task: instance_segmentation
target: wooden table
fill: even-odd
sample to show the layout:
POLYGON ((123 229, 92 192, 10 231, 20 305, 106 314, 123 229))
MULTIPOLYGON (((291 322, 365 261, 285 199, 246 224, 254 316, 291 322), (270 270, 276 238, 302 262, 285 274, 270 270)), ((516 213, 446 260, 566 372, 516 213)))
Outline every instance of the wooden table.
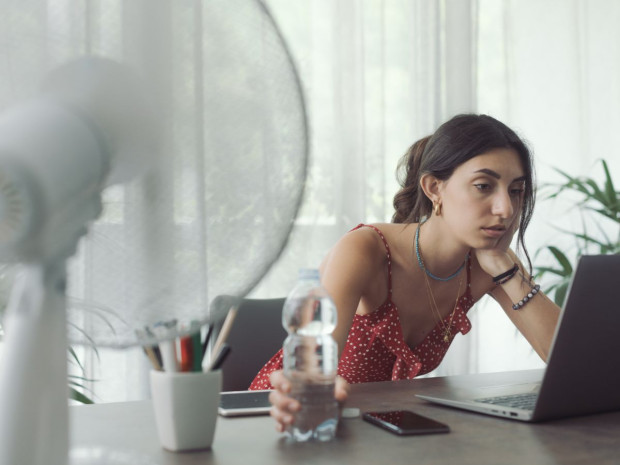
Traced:
POLYGON ((540 370, 523 371, 352 385, 347 407, 358 407, 363 411, 372 410, 409 409, 447 424, 451 427, 451 433, 440 435, 398 437, 365 422, 360 418, 342 420, 336 440, 328 443, 292 444, 275 431, 273 422, 269 417, 219 418, 212 450, 188 453, 173 453, 162 450, 158 441, 150 401, 70 407, 72 446, 78 454, 102 451, 117 457, 113 462, 137 465, 161 465, 212 464, 228 465, 317 464, 395 465, 402 464, 466 464, 479 465, 526 464, 530 465, 561 464, 620 464, 620 411, 536 424, 529 424, 432 405, 416 398, 413 393, 423 393, 458 381, 472 386, 532 381, 539 378, 540 370))

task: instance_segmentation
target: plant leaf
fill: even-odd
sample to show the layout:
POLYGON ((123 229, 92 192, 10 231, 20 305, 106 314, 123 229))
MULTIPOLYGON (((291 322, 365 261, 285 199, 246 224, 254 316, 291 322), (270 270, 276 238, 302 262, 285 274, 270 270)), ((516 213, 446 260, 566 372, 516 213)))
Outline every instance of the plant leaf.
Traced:
POLYGON ((559 284, 557 283, 552 285, 547 288, 546 293, 550 294, 559 284))
POLYGON ((600 161, 602 161, 603 169, 605 173, 605 192, 609 202, 610 207, 613 209, 617 217, 620 209, 618 192, 615 189, 606 161, 604 159, 600 161))
POLYGON ((583 208, 587 210, 593 211, 613 220, 615 222, 620 223, 620 219, 617 214, 613 212, 606 209, 597 209, 593 207, 587 206, 583 208))
POLYGON ((585 242, 594 244, 598 245, 602 247, 608 247, 611 245, 608 243, 606 243, 596 239, 584 233, 584 234, 570 232, 566 232, 572 235, 577 238, 583 239, 585 242))
POLYGON ((537 267, 536 269, 538 270, 537 277, 541 277, 542 276, 546 273, 550 273, 561 277, 565 277, 566 276, 566 272, 564 269, 560 269, 548 267, 537 267))
POLYGON ((556 259, 563 269, 566 274, 572 274, 572 266, 570 262, 564 253, 560 251, 557 247, 553 246, 549 246, 547 247, 556 259))
POLYGON ((97 382, 97 380, 96 379, 92 379, 76 375, 71 374, 67 376, 69 377, 67 378, 76 379, 77 379, 88 382, 97 382))
POLYGON ((84 385, 77 382, 71 381, 69 381, 68 384, 70 387, 73 386, 80 389, 84 391, 88 391, 90 394, 94 394, 93 390, 90 388, 84 385))
POLYGON ((607 206, 608 200, 595 181, 587 177, 584 181, 590 187, 592 191, 588 193, 587 200, 595 200, 604 206, 607 206))
POLYGON ((79 332, 83 334, 83 336, 87 339, 89 343, 88 347, 92 349, 94 353, 98 360, 100 362, 100 358, 98 350, 95 343, 94 339, 87 334, 84 329, 81 328, 77 325, 72 322, 68 322, 68 326, 69 325, 74 328, 79 332))
POLYGON ((84 373, 84 368, 82 364, 74 350, 70 345, 68 349, 68 350, 73 359, 79 367, 82 373, 84 373))
POLYGON ((562 307, 565 299, 569 283, 569 281, 568 280, 558 285, 555 291, 554 300, 556 304, 560 307, 562 307))
POLYGON ((84 404, 93 404, 94 402, 88 397, 82 393, 78 391, 72 387, 69 387, 69 397, 74 400, 75 400, 84 404))

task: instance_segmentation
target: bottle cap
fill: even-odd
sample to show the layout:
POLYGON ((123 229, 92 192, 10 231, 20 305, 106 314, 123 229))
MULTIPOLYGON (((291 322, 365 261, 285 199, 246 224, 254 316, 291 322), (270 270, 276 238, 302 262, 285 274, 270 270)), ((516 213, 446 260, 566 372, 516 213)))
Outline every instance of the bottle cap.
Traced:
POLYGON ((319 280, 320 278, 319 274, 319 270, 314 268, 303 268, 299 270, 299 272, 298 276, 300 280, 319 280))

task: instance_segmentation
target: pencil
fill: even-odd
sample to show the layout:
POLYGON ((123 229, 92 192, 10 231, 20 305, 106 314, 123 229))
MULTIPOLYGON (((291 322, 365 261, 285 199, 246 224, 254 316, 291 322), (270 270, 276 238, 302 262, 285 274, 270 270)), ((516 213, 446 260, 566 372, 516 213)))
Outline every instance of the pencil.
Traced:
POLYGON ((162 371, 162 367, 156 355, 152 346, 144 346, 143 349, 149 359, 150 360, 153 367, 156 371, 162 371))
MULTIPOLYGON (((159 348, 158 345, 152 345, 151 347, 156 358, 158 363, 158 366, 162 367, 163 363, 161 353, 159 348)), ((155 335, 151 330, 149 326, 145 326, 144 328, 144 332, 145 336, 149 338, 156 339, 155 335)))
POLYGON ((237 314, 237 307, 233 306, 229 311, 224 322, 214 345, 212 354, 214 354, 211 359, 211 365, 212 365, 220 350, 222 345, 224 344, 229 334, 237 314))
POLYGON ((206 334, 202 346, 201 361, 203 361, 205 356, 214 326, 212 325, 208 325, 207 328, 206 334))
MULTIPOLYGON (((142 344, 142 349, 149 359, 153 367, 157 371, 162 371, 161 363, 156 356, 153 345, 142 344)), ((139 342, 146 341, 146 332, 140 329, 136 329, 135 332, 139 342)))

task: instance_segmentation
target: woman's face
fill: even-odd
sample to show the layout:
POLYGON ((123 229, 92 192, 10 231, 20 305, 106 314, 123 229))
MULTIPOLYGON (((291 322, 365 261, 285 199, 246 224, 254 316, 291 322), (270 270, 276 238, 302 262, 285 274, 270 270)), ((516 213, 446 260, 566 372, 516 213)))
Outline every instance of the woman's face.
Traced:
POLYGON ((467 246, 473 248, 493 248, 505 234, 511 234, 511 228, 516 228, 520 217, 525 186, 525 175, 517 152, 512 149, 498 148, 477 156, 457 167, 450 178, 439 185, 442 204, 442 215, 445 221, 457 238, 467 246))

